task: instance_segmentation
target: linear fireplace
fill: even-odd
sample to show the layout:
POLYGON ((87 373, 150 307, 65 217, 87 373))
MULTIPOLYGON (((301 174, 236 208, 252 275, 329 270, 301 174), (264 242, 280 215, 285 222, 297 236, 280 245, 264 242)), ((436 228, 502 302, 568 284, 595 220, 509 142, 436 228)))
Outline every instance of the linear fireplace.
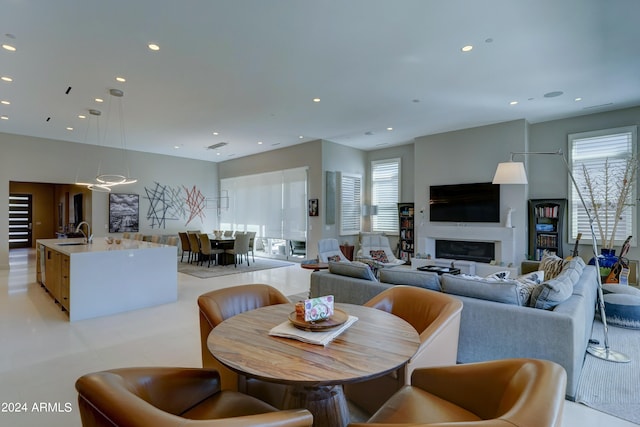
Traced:
POLYGON ((495 242, 473 241, 445 240, 435 239, 435 252, 436 258, 443 258, 481 262, 486 263, 496 259, 495 254, 495 242))

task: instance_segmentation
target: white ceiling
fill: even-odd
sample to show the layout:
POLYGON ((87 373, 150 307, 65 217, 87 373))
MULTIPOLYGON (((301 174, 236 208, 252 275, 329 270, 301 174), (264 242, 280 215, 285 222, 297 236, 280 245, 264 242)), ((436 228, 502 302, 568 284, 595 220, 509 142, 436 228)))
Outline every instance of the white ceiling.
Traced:
POLYGON ((0 75, 13 77, 13 83, 0 82, 0 100, 10 100, 10 105, 0 104, 0 132, 122 147, 121 131, 108 129, 118 125, 116 103, 108 110, 110 87, 123 90, 124 127, 128 149, 214 161, 222 161, 321 138, 365 150, 406 143, 419 136, 522 118, 531 123, 640 105, 640 0, 69 0, 0 0, 0 41, 17 47, 14 53, 0 48, 0 75), (95 117, 83 120, 77 117, 92 108, 101 110, 100 126, 107 139, 98 139, 95 117), (205 148, 221 141, 229 144, 218 151, 205 148), (547 98, 543 94, 562 90, 562 96, 547 98), (156 53, 147 48, 150 41, 161 46, 156 53), (464 45, 474 45, 472 52, 460 52, 464 45), (117 74, 126 77, 126 83, 115 82, 117 74), (93 102, 96 96, 106 99, 102 105, 93 102))

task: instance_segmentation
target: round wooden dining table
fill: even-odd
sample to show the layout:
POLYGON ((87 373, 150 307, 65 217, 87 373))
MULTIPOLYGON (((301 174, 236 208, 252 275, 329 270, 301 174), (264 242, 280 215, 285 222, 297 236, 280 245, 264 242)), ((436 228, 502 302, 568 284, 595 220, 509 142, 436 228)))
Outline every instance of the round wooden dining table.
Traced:
POLYGON ((293 304, 279 304, 260 308, 236 315, 224 321, 211 331, 207 343, 209 351, 221 363, 240 374, 267 381, 288 385, 284 400, 284 408, 306 408, 314 415, 314 426, 339 427, 349 424, 349 411, 342 387, 344 383, 356 382, 378 377, 403 367, 419 348, 419 335, 411 325, 399 317, 377 309, 352 304, 336 304, 336 307, 359 319, 326 346, 306 343, 295 339, 272 336, 268 333, 273 327, 288 321, 288 315, 296 310, 293 304))

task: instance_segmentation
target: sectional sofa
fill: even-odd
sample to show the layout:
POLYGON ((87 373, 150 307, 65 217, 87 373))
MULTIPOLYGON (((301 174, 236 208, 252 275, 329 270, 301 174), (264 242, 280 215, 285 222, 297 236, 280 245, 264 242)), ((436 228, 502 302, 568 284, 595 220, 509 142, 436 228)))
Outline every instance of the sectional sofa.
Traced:
MULTIPOLYGON (((312 272, 310 282, 310 296, 334 295, 336 302, 362 304, 389 287, 399 284, 418 286, 451 294, 460 299, 463 303, 457 361, 462 363, 509 358, 527 357, 551 360, 563 366, 567 373, 567 398, 574 400, 594 320, 597 296, 597 282, 595 267, 586 265, 580 257, 563 264, 560 274, 555 278, 538 283, 534 281, 488 278, 474 276, 427 273, 403 267, 381 270, 377 279, 366 265, 358 263, 330 263, 329 271, 312 272)), ((530 272, 537 268, 537 264, 523 263, 522 270, 525 279, 536 276, 530 272)))

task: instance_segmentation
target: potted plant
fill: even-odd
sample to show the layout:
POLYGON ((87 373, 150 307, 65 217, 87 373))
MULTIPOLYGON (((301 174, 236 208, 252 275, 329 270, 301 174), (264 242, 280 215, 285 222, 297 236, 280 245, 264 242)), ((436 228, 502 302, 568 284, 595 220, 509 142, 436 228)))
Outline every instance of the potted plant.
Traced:
POLYGON ((589 209, 599 233, 601 245, 601 255, 599 261, 601 276, 608 276, 611 267, 617 260, 614 249, 616 232, 624 211, 635 203, 633 198, 638 162, 637 157, 631 157, 623 161, 615 161, 605 160, 604 168, 588 170, 584 163, 582 167, 588 196, 589 209))

